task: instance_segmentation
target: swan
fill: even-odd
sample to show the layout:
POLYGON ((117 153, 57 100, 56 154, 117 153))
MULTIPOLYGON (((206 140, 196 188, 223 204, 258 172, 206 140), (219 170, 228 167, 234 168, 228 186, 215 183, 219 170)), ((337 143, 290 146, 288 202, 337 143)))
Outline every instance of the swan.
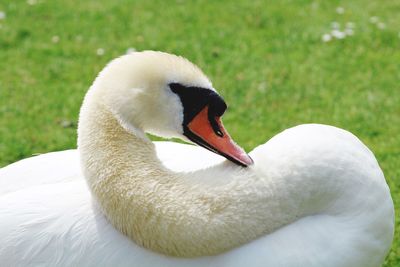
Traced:
POLYGON ((327 125, 312 124, 300 125, 281 132, 248 154, 232 140, 221 121, 227 105, 200 69, 184 58, 162 52, 144 51, 122 56, 110 62, 99 74, 85 96, 79 117, 78 134, 78 149, 45 154, 20 161, 0 169, 0 266, 213 266, 338 267, 380 267, 392 243, 394 227, 394 210, 390 192, 382 172, 372 152, 356 137, 347 131, 327 125), (177 137, 200 146, 167 142, 150 142, 145 132, 168 138, 177 137))

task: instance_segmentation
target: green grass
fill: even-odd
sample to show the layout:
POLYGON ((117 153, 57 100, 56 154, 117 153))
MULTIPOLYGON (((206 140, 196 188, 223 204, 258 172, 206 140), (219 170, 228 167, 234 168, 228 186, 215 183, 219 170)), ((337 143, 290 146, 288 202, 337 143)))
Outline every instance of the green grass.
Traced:
MULTIPOLYGON (((26 1, 0 1, 0 11, 6 12, 6 18, 0 21, 0 167, 37 153, 76 148, 76 123, 82 98, 96 75, 109 60, 124 53, 128 48, 161 50, 183 55, 200 66, 209 76, 229 105, 229 109, 224 118, 225 125, 236 140, 248 150, 264 142, 283 129, 299 124, 313 122, 335 125, 353 132, 374 151, 390 185, 397 213, 400 213, 400 124, 400 0, 366 1, 362 0, 340 1, 263 1, 184 1, 61 1, 39 0, 38 4, 30 6, 26 1), (333 20, 340 23, 355 22, 354 36, 325 43, 321 39, 321 35, 330 31, 333 20), (383 31, 369 21, 371 16, 377 16, 386 26, 383 31), (338 6, 344 7, 345 13, 341 15, 335 11, 338 6), (104 56, 96 55, 97 48, 104 48, 104 56), (53 36, 59 36, 59 43, 52 42, 53 36)), ((397 234, 385 266, 400 266, 400 245, 397 234)), ((396 225, 397 233, 400 227, 398 217, 396 225)))

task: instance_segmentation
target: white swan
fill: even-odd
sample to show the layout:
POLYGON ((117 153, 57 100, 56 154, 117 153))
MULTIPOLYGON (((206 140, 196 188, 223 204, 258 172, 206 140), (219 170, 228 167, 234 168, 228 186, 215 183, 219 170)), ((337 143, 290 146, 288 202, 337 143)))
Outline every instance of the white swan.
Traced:
POLYGON ((251 158, 231 140, 219 119, 227 106, 201 71, 186 59, 164 53, 147 51, 124 56, 113 61, 100 73, 85 98, 79 119, 78 144, 80 155, 74 150, 47 154, 21 161, 0 169, 0 266, 264 266, 291 267, 298 266, 373 267, 380 266, 391 245, 394 226, 394 211, 389 189, 375 157, 353 134, 334 127, 314 124, 298 126, 284 131, 250 153, 251 158), (144 132, 170 137, 174 136, 190 140, 226 157, 229 161, 198 147, 168 142, 150 142, 144 132))

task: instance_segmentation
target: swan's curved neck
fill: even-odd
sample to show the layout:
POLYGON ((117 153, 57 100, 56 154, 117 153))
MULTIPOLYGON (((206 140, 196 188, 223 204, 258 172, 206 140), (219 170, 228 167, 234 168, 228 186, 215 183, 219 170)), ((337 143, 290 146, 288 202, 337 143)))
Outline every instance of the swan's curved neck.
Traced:
POLYGON ((271 232, 306 215, 315 213, 335 197, 335 191, 328 182, 317 181, 318 177, 311 177, 306 189, 299 190, 303 181, 294 177, 295 173, 278 176, 273 171, 261 174, 257 171, 257 161, 254 167, 245 169, 224 163, 209 169, 189 174, 199 176, 221 175, 225 182, 222 186, 209 186, 201 183, 201 177, 190 179, 182 173, 175 173, 165 168, 158 159, 152 142, 140 134, 139 127, 134 131, 126 130, 110 112, 98 103, 86 100, 80 115, 78 142, 83 170, 89 186, 104 213, 114 226, 141 245, 164 254, 187 257, 217 254, 271 232), (315 200, 312 196, 327 194, 316 203, 310 204, 315 200), (290 176, 290 183, 284 178, 290 176))

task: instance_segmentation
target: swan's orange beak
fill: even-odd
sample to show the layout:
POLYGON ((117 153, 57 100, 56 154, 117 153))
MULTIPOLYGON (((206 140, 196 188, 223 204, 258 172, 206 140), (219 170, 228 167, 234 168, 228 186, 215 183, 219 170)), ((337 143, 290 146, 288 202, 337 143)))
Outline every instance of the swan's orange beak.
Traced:
POLYGON ((208 110, 208 106, 205 106, 187 125, 188 130, 185 134, 191 141, 212 151, 223 156, 237 164, 246 167, 254 163, 248 154, 239 146, 234 142, 225 129, 221 121, 220 117, 213 118, 213 122, 210 121, 208 110))

